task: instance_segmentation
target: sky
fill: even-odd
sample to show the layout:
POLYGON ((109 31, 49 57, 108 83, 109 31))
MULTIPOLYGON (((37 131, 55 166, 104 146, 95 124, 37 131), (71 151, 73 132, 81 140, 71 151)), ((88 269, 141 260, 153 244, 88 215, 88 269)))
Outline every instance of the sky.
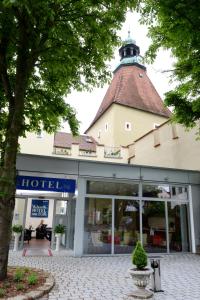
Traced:
MULTIPOLYGON (((109 83, 102 88, 94 88, 92 92, 78 92, 74 91, 66 97, 66 102, 75 108, 80 125, 80 134, 83 134, 84 132, 89 126, 93 120, 102 101, 108 88, 109 83)), ((160 50, 158 54, 156 59, 152 65, 145 64, 147 69, 147 73, 150 79, 161 97, 163 99, 164 93, 172 89, 172 84, 170 83, 169 72, 162 73, 164 72, 162 71, 171 69, 174 60, 171 56, 169 51, 160 50)), ((139 25, 139 14, 129 12, 127 14, 125 23, 123 24, 119 34, 122 40, 126 39, 128 35, 128 30, 130 30, 132 39, 136 40, 136 44, 140 47, 140 54, 143 56, 147 50, 151 42, 151 41, 147 36, 148 31, 146 25, 139 25)), ((120 60, 118 52, 118 48, 115 51, 113 60, 109 63, 111 67, 111 71, 113 71, 119 62, 120 60)), ((63 127, 62 131, 70 132, 69 126, 66 123, 63 127)))

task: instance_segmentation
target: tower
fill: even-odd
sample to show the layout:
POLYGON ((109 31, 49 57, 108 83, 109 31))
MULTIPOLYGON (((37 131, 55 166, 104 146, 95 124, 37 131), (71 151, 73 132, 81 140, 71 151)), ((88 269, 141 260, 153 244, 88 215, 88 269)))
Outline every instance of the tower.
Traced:
POLYGON ((131 39, 129 31, 128 37, 123 43, 120 49, 119 49, 120 61, 117 67, 115 68, 113 78, 104 98, 93 121, 85 133, 86 133, 94 137, 98 142, 106 145, 107 146, 113 146, 117 147, 121 145, 125 146, 146 133, 147 132, 166 121, 170 115, 170 111, 164 107, 163 103, 155 88, 148 77, 146 72, 146 68, 143 64, 140 54, 140 49, 136 44, 135 40, 131 39))

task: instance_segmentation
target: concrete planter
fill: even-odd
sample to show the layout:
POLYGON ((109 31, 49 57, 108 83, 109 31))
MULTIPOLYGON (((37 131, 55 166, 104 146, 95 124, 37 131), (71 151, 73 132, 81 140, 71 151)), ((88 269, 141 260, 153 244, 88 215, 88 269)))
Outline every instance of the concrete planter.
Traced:
POLYGON ((18 251, 19 239, 19 238, 21 234, 20 232, 14 232, 14 246, 13 251, 16 251, 14 252, 18 251))
POLYGON ((153 271, 153 269, 149 268, 143 269, 145 270, 140 270, 133 268, 131 269, 129 269, 129 273, 131 276, 133 280, 135 285, 137 286, 137 290, 133 291, 134 292, 130 295, 135 299, 151 299, 153 295, 153 292, 146 289, 146 286, 149 284, 150 280, 150 276, 152 275, 153 271))
POLYGON ((60 246, 61 238, 62 234, 61 233, 57 233, 55 234, 56 240, 56 247, 55 251, 60 251, 60 246))

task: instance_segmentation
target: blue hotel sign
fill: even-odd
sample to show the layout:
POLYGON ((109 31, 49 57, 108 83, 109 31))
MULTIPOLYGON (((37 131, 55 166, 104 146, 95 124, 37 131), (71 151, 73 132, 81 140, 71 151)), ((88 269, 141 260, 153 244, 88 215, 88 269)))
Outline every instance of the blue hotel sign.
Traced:
POLYGON ((44 177, 23 176, 17 176, 17 181, 16 188, 22 190, 29 190, 48 191, 63 192, 74 193, 75 191, 76 181, 71 179, 50 178, 44 177))
POLYGON ((38 218, 36 217, 41 218, 48 218, 49 204, 49 200, 33 199, 32 198, 31 213, 31 217, 38 218))

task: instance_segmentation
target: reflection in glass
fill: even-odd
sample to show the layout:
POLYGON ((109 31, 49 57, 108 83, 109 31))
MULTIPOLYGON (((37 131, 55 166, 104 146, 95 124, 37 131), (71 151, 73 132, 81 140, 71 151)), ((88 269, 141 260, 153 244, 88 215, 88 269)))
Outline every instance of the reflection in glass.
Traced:
POLYGON ((115 202, 115 217, 114 215, 115 223, 114 248, 114 253, 118 254, 121 253, 131 253, 136 243, 140 238, 139 232, 140 228, 139 223, 139 205, 137 201, 129 200, 124 200, 116 199, 115 202))
POLYGON ((111 254, 112 228, 112 203, 111 199, 86 198, 85 203, 85 210, 84 245, 84 253, 91 254, 111 254))
POLYGON ((170 187, 166 185, 157 185, 159 186, 153 185, 146 185, 144 184, 142 188, 143 188, 143 197, 160 198, 171 198, 170 189, 170 187))
POLYGON ((146 251, 151 253, 152 252, 159 252, 157 253, 165 252, 167 251, 166 230, 165 208, 165 203, 160 201, 143 201, 142 216, 142 222, 143 226, 142 230, 143 234, 143 245, 146 251))
POLYGON ((56 215, 66 215, 67 209, 67 201, 59 200, 57 200, 56 203, 56 215))
POLYGON ((187 187, 176 186, 172 186, 172 198, 174 198, 180 200, 187 200, 188 198, 188 191, 187 187))
POLYGON ((138 196, 138 184, 133 184, 114 182, 107 182, 91 181, 87 181, 87 193, 90 194, 112 195, 131 196, 138 196))
POLYGON ((181 252, 181 251, 185 252, 189 251, 188 227, 188 223, 187 210, 188 207, 187 204, 178 204, 178 203, 174 201, 172 202, 168 202, 168 210, 169 230, 169 243, 170 251, 173 252, 181 252))

